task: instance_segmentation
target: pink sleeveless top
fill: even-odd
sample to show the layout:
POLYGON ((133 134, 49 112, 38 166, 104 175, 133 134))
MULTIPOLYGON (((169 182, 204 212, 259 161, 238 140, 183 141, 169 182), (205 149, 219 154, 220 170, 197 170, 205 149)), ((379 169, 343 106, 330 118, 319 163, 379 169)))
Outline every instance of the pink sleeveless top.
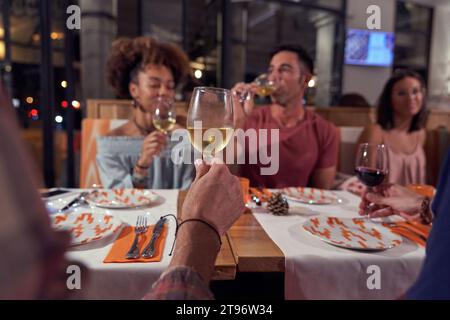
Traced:
POLYGON ((384 143, 387 147, 389 164, 389 170, 387 182, 401 184, 401 185, 412 184, 426 184, 426 159, 423 147, 418 140, 415 150, 410 154, 395 152, 389 145, 383 136, 384 143))

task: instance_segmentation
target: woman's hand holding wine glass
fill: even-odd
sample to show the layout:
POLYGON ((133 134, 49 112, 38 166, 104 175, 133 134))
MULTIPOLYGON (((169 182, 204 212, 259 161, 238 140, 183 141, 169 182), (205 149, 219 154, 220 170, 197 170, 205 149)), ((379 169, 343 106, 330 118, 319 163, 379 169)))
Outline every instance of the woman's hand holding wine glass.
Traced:
POLYGON ((154 131, 146 136, 142 145, 141 150, 141 155, 139 160, 137 164, 143 168, 149 168, 154 158, 160 154, 166 148, 167 140, 166 135, 159 131, 154 131))
MULTIPOLYGON (((381 145, 364 143, 359 146, 355 166, 355 170, 358 178, 367 188, 367 192, 371 192, 372 188, 382 184, 388 172, 388 165, 387 150, 384 144, 379 144, 381 145)), ((367 203, 364 212, 361 213, 369 217, 369 210, 370 204, 367 203)))
POLYGON ((374 218, 389 216, 395 214, 403 217, 408 220, 417 220, 420 215, 419 210, 421 209, 421 205, 425 197, 412 191, 405 187, 394 184, 382 184, 382 185, 375 187, 369 192, 365 192, 362 196, 362 200, 360 204, 360 213, 364 214, 367 210, 369 206, 370 216, 374 218))

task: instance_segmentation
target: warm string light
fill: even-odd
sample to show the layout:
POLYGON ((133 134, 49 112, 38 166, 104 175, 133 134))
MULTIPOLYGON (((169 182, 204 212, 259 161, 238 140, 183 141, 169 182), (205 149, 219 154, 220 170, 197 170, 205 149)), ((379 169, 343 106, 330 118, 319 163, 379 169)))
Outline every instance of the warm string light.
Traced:
POLYGON ((203 72, 201 70, 197 69, 196 71, 195 69, 194 75, 196 79, 201 79, 203 75, 203 72))
POLYGON ((76 101, 78 100, 73 100, 75 101, 72 101, 72 105, 74 109, 80 109, 81 106, 80 102, 76 101))

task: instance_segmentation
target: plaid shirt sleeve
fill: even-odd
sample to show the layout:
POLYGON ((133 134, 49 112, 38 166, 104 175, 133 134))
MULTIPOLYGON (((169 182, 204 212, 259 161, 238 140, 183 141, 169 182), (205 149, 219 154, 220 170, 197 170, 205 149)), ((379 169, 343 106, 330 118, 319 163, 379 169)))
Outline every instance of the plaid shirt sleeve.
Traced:
POLYGON ((190 268, 185 266, 179 266, 170 268, 162 274, 158 281, 152 286, 152 290, 142 299, 146 300, 213 300, 214 297, 208 286, 197 272, 190 268))

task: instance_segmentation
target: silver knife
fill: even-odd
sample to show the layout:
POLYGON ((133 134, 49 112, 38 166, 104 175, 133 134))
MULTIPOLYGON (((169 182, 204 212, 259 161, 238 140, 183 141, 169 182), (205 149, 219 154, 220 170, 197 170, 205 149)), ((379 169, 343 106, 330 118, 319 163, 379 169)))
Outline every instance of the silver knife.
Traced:
POLYGON ((67 210, 76 204, 77 204, 85 198, 89 193, 90 192, 82 192, 75 198, 62 208, 57 211, 62 212, 67 210))
POLYGON ((150 242, 147 246, 143 251, 142 256, 144 258, 150 258, 154 256, 155 252, 155 245, 157 240, 160 236, 163 230, 164 225, 166 221, 166 218, 160 218, 158 222, 156 224, 153 230, 153 233, 150 242))

